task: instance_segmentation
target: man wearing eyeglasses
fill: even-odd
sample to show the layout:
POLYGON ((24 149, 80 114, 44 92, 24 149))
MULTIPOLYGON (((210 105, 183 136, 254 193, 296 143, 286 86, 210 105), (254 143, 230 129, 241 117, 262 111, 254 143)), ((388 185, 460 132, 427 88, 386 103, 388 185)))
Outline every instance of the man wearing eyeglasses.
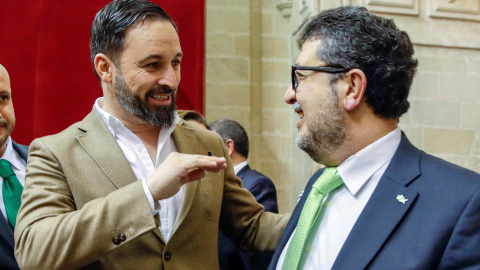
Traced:
POLYGON ((364 8, 349 6, 323 11, 307 23, 302 35, 303 45, 301 53, 292 69, 292 84, 285 94, 285 101, 292 106, 301 119, 297 122, 298 136, 295 143, 314 160, 327 166, 312 176, 285 230, 269 269, 480 269, 480 175, 427 154, 413 146, 398 126, 399 118, 409 109, 408 94, 417 67, 413 46, 407 34, 397 28, 392 20, 373 15, 364 8))

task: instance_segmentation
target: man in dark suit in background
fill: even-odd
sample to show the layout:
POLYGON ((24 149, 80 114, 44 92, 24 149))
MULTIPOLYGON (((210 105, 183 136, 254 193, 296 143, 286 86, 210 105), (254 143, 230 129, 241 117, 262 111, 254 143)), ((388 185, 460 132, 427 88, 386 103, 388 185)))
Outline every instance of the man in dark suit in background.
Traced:
POLYGON ((412 44, 407 34, 397 28, 392 20, 371 14, 364 8, 347 6, 321 12, 305 25, 302 36, 303 47, 296 64, 292 68, 292 84, 283 97, 299 115, 297 145, 315 161, 326 166, 311 178, 287 225, 271 263, 271 269, 480 269, 480 175, 427 154, 413 146, 398 127, 399 118, 409 109, 408 96, 417 65, 412 44))
POLYGON ((25 182, 25 173, 26 161, 28 153, 28 147, 14 142, 10 137, 15 125, 15 119, 9 75, 6 69, 0 63, 0 166, 0 179, 1 183, 0 188, 0 209, 2 214, 0 217, 0 269, 19 269, 14 256, 14 235, 13 231, 15 226, 17 213, 20 206, 21 193, 25 182))
MULTIPOLYGON (((242 179, 243 187, 250 191, 258 202, 264 206, 266 212, 278 213, 276 190, 274 184, 268 177, 257 171, 251 169, 247 162, 249 150, 249 145, 248 136, 245 130, 238 122, 227 119, 220 119, 209 124, 210 129, 220 135, 224 141, 229 152, 229 155, 232 161, 236 175, 242 179)), ((249 256, 237 250, 230 240, 220 233, 219 238, 219 260, 221 269, 267 269, 272 256, 251 255, 249 256)))

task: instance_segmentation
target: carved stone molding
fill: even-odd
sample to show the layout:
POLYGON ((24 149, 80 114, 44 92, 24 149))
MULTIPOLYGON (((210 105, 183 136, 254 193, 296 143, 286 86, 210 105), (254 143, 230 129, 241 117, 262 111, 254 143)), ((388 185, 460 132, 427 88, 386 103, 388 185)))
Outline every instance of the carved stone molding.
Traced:
POLYGON ((366 7, 370 10, 375 12, 390 13, 394 14, 415 15, 419 15, 419 0, 361 0, 362 6, 366 7))
POLYGON ((430 0, 430 16, 432 17, 452 19, 469 20, 480 21, 480 0, 430 0))
POLYGON ((283 17, 288 20, 290 19, 292 12, 292 4, 291 0, 283 0, 279 1, 279 4, 275 7, 280 11, 283 17))

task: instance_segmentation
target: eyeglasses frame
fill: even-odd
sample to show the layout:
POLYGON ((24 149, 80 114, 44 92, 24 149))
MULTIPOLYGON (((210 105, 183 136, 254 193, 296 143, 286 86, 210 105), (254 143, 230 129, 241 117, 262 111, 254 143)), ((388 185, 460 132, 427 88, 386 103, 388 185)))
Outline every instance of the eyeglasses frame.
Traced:
POLYGON ((292 89, 295 91, 298 86, 299 82, 296 76, 296 71, 298 70, 302 70, 317 71, 329 73, 341 73, 349 71, 347 69, 334 67, 328 66, 308 66, 292 65, 291 80, 292 78, 292 89))

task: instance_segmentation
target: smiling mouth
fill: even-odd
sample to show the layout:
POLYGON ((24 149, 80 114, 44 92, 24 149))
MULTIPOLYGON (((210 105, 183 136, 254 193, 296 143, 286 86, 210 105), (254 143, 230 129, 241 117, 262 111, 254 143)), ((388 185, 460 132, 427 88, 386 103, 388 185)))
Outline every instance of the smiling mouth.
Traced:
POLYGON ((148 95, 152 98, 160 101, 165 101, 170 99, 171 94, 169 93, 167 94, 162 94, 148 95))
POLYGON ((302 109, 300 105, 299 106, 298 102, 293 105, 294 106, 294 110, 296 114, 300 116, 300 119, 303 119, 304 118, 304 114, 302 109))

